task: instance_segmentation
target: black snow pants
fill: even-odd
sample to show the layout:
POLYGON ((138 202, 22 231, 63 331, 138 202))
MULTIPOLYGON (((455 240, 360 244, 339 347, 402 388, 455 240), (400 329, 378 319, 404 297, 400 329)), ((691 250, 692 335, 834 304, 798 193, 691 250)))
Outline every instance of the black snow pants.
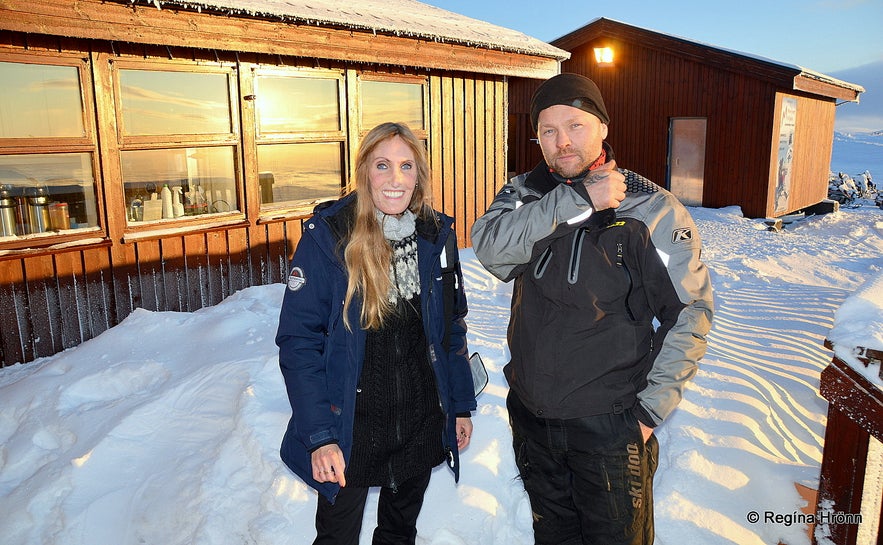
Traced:
POLYGON ((658 460, 658 442, 653 434, 644 444, 637 419, 629 408, 620 412, 565 420, 539 418, 529 411, 511 390, 507 400, 516 464, 531 504, 535 545, 651 545, 654 539, 652 483, 658 460))

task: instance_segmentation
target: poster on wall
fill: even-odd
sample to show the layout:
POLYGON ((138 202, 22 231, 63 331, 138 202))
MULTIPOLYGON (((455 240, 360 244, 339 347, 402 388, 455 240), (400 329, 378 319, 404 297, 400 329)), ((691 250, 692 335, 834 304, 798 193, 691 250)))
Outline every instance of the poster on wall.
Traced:
POLYGON ((775 207, 775 214, 781 214, 788 211, 793 153, 793 143, 795 131, 797 101, 796 97, 784 97, 782 101, 780 129, 777 164, 777 181, 774 199, 775 207))

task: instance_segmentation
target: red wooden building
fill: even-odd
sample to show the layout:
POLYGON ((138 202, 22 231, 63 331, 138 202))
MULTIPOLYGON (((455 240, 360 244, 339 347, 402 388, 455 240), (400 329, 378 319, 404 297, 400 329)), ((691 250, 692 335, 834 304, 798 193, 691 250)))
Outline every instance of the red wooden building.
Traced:
MULTIPOLYGON (((845 101, 857 101, 863 88, 807 69, 691 41, 607 19, 600 18, 550 43, 571 53, 571 58, 563 63, 562 72, 582 73, 595 81, 602 91, 611 119, 608 138, 621 166, 640 173, 675 193, 685 204, 712 207, 739 205, 747 217, 779 217, 826 200, 836 106, 845 101)), ((510 172, 517 173, 533 168, 541 155, 529 122, 529 98, 540 82, 532 79, 514 78, 510 85, 510 172)))
POLYGON ((337 196, 348 177, 360 137, 378 122, 406 121, 426 143, 433 169, 433 205, 456 217, 461 246, 469 245, 468 229, 506 179, 506 112, 509 76, 543 79, 555 74, 568 53, 523 34, 409 0, 309 2, 298 0, 1 0, 0 5, 0 303, 0 366, 30 361, 76 345, 117 324, 134 309, 192 311, 216 303, 241 288, 284 280, 289 255, 315 202, 337 196))

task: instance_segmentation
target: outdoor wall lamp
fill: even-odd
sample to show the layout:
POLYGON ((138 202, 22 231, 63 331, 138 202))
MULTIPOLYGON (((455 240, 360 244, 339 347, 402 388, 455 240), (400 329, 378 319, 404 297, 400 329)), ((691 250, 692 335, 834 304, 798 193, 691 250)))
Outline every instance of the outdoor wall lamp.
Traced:
POLYGON ((614 61, 614 50, 610 47, 594 47, 594 54, 596 62, 599 66, 612 66, 614 61))

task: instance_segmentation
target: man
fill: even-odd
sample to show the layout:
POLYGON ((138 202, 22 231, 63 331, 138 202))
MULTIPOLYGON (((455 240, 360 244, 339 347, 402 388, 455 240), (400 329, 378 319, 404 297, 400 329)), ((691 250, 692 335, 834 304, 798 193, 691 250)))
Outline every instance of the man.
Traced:
POLYGON ((673 195, 634 172, 616 168, 612 149, 605 141, 609 119, 601 93, 592 80, 575 74, 560 74, 542 83, 532 98, 530 115, 545 159, 533 171, 517 176, 502 188, 484 216, 476 220, 471 233, 476 256, 491 273, 504 281, 514 280, 508 336, 511 358, 504 370, 510 389, 507 401, 517 466, 532 507, 535 540, 538 545, 616 544, 653 544, 652 485, 659 447, 652 431, 675 409, 705 350, 713 312, 712 290, 707 270, 700 260, 700 237, 688 212, 673 195))

